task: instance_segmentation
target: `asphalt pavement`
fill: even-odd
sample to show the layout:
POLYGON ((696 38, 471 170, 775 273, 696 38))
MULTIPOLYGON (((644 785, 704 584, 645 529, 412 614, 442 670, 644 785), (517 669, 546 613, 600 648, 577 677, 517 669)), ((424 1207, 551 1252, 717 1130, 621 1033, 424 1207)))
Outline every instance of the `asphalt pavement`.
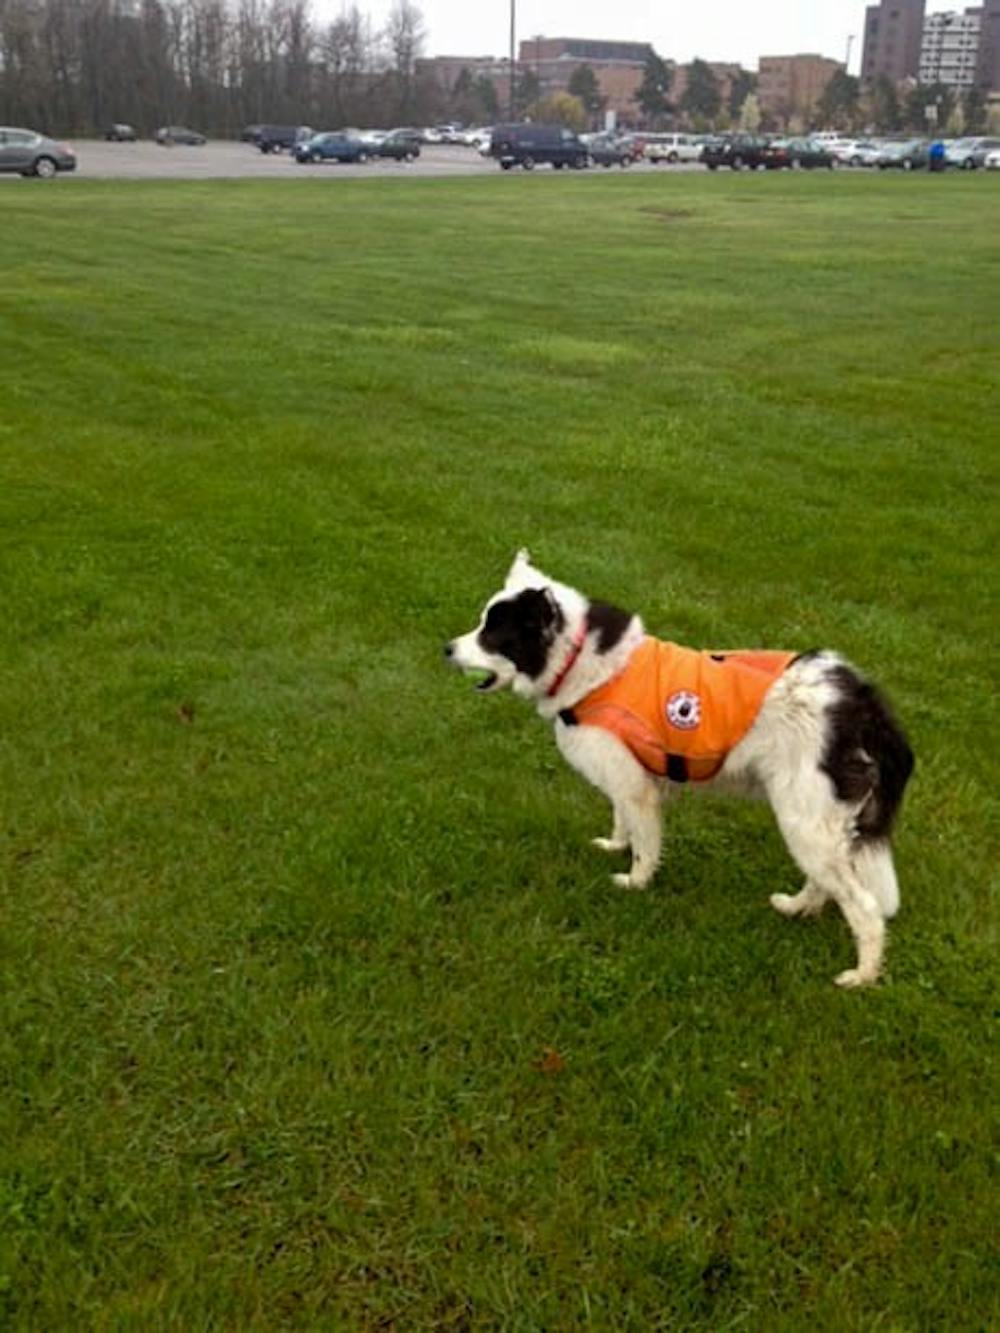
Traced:
MULTIPOLYGON (((256 179, 390 177, 417 178, 501 174, 496 160, 482 157, 475 149, 457 146, 424 145, 419 159, 410 164, 387 159, 373 159, 365 164, 339 164, 301 165, 286 153, 264 154, 249 143, 213 140, 200 147, 175 146, 166 148, 148 140, 134 143, 111 143, 100 140, 72 140, 78 163, 76 173, 62 175, 59 180, 84 179, 256 179)), ((662 167, 640 162, 627 170, 645 172, 704 170, 700 165, 662 167)), ((538 166, 533 174, 555 174, 550 166, 538 166)), ((612 168, 602 174, 624 174, 618 167, 612 168)), ((516 168, 509 176, 523 174, 516 168)))

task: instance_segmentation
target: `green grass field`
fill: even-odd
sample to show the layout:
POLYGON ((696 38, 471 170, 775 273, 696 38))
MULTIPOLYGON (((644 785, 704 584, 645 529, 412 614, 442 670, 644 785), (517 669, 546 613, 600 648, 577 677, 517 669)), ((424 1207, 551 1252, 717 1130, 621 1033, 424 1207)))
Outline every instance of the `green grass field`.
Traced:
POLYGON ((3 191, 0 449, 0 1326, 21 1329, 516 1329, 983 1330, 998 1323, 994 1050, 997 727, 995 661, 1000 177, 508 176, 463 181, 8 185, 3 191), (764 807, 682 800, 668 823, 665 865, 648 895, 621 893, 587 840, 609 824, 602 800, 562 766, 544 726, 513 697, 481 698, 441 664, 442 641, 469 628, 520 543, 561 579, 642 612, 652 631, 698 645, 838 646, 882 681, 911 735, 918 761, 896 844, 903 899, 880 988, 846 995, 830 983, 854 958, 844 922, 788 923, 768 908, 767 895, 799 884, 764 807))

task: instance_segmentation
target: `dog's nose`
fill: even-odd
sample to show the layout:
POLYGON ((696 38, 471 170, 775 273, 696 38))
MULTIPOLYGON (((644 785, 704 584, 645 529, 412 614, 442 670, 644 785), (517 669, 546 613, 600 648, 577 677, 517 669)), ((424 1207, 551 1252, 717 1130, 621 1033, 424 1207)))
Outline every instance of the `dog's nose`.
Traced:
POLYGON ((445 657, 450 659, 454 653, 454 647, 453 642, 449 642, 444 645, 443 650, 445 657))

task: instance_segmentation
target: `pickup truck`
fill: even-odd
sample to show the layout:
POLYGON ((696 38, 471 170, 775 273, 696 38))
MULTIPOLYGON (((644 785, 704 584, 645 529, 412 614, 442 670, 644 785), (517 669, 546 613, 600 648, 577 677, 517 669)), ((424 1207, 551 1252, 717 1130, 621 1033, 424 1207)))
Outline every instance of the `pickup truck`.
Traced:
POLYGON ((287 150, 292 151, 300 144, 309 140, 313 135, 313 130, 305 126, 261 125, 257 127, 253 142, 260 151, 265 154, 287 150))

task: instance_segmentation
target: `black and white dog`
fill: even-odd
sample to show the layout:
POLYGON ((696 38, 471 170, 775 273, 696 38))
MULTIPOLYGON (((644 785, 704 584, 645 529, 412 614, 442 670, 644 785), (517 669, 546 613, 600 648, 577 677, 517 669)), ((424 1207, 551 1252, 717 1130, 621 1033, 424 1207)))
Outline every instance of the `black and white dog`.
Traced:
MULTIPOLYGON (((662 801, 691 776, 701 785, 767 797, 790 853, 807 879, 799 894, 772 894, 771 903, 784 916, 816 915, 830 898, 839 906, 856 940, 858 964, 835 978, 845 988, 876 981, 882 962, 886 920, 894 916, 900 899, 888 835, 913 767, 912 751, 884 699, 848 662, 826 650, 784 657, 767 680, 754 674, 754 654, 698 654, 647 637, 640 617, 586 597, 539 571, 524 550, 516 556, 502 590, 489 599, 476 628, 447 644, 445 654, 456 667, 484 675, 477 688, 485 693, 508 687, 534 702, 541 717, 554 722, 557 745, 568 762, 610 799, 614 813, 611 836, 593 840, 602 851, 632 853, 630 872, 613 876, 616 885, 633 889, 646 888, 660 863, 662 801), (750 667, 737 677, 736 692, 757 691, 738 740, 712 763, 695 757, 698 732, 711 730, 710 710, 730 707, 712 700, 709 677, 727 670, 727 658, 750 658, 750 667), (662 716, 646 724, 634 718, 632 697, 614 702, 617 682, 654 669, 660 651, 675 654, 699 675, 684 677, 678 690, 666 684, 662 716)), ((640 679, 630 686, 634 695, 648 683, 640 679)))

